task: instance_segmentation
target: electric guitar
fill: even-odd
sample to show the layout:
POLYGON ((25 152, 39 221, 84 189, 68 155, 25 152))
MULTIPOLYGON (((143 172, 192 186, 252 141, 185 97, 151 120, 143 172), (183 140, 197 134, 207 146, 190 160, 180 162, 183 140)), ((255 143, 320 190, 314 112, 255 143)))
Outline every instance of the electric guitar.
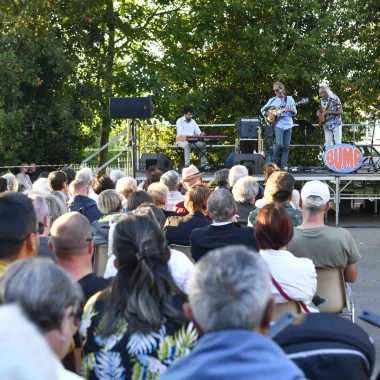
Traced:
POLYGON ((331 111, 331 109, 334 105, 338 103, 335 99, 330 105, 330 101, 327 105, 326 108, 319 110, 319 127, 322 127, 327 120, 327 111, 331 111))
MULTIPOLYGON (((265 119, 266 123, 272 126, 275 126, 281 118, 286 117, 282 114, 284 113, 286 109, 284 105, 283 105, 279 107, 272 106, 267 109, 265 119)), ((304 98, 299 101, 299 102, 295 103, 295 106, 302 104, 305 104, 309 102, 309 98, 304 98)))

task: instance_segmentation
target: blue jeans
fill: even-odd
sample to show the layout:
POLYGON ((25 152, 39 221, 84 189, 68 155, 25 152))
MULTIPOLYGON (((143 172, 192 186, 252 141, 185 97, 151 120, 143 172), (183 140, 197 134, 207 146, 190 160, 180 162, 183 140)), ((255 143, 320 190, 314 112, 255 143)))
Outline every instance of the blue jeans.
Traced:
POLYGON ((290 128, 286 130, 284 130, 278 127, 275 127, 275 136, 276 140, 275 145, 272 161, 273 162, 277 164, 279 157, 281 149, 282 147, 282 157, 280 166, 282 170, 286 165, 287 167, 287 162, 289 154, 291 137, 292 132, 292 128, 290 128))

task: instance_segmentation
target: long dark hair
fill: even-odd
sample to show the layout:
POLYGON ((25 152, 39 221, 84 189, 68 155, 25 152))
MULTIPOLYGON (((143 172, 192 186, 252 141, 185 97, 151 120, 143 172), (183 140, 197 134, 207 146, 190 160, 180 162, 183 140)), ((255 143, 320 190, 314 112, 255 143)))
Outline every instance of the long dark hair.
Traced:
POLYGON ((102 334, 111 335, 115 333, 119 320, 124 317, 128 322, 128 329, 131 334, 138 331, 146 334, 159 331, 162 325, 169 319, 180 324, 185 323, 184 313, 173 305, 173 294, 183 294, 175 284, 168 267, 169 251, 163 232, 155 221, 148 216, 125 215, 118 223, 115 228, 113 244, 113 248, 118 262, 119 270, 113 281, 101 326, 102 334))

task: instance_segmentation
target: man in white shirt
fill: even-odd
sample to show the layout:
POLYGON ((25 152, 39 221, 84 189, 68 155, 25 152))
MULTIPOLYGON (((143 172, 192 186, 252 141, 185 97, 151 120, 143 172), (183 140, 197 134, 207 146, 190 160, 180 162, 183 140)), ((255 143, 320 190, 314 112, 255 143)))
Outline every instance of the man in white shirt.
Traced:
POLYGON ((180 180, 178 173, 172 170, 170 170, 162 175, 160 179, 160 182, 168 187, 169 191, 168 197, 168 201, 167 210, 170 211, 174 211, 174 205, 178 202, 184 200, 185 196, 178 191, 179 190, 180 180))
MULTIPOLYGON (((176 121, 177 136, 176 141, 176 145, 184 149, 185 166, 188 167, 190 164, 190 155, 192 147, 194 147, 194 144, 190 144, 186 139, 186 136, 199 135, 205 135, 199 128, 197 124, 193 119, 194 111, 194 107, 190 105, 186 105, 183 110, 184 116, 180 118, 176 121)), ((207 166, 207 159, 205 155, 207 149, 201 149, 202 153, 201 158, 201 166, 207 166)), ((200 148, 206 148, 206 144, 202 142, 197 142, 196 145, 200 148)))

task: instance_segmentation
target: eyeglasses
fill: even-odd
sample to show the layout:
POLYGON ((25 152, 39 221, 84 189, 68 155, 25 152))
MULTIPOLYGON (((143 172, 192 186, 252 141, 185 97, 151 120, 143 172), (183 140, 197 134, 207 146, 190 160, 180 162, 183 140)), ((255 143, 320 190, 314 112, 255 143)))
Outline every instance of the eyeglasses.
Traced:
POLYGON ((280 89, 275 89, 274 92, 278 92, 282 90, 280 89))

